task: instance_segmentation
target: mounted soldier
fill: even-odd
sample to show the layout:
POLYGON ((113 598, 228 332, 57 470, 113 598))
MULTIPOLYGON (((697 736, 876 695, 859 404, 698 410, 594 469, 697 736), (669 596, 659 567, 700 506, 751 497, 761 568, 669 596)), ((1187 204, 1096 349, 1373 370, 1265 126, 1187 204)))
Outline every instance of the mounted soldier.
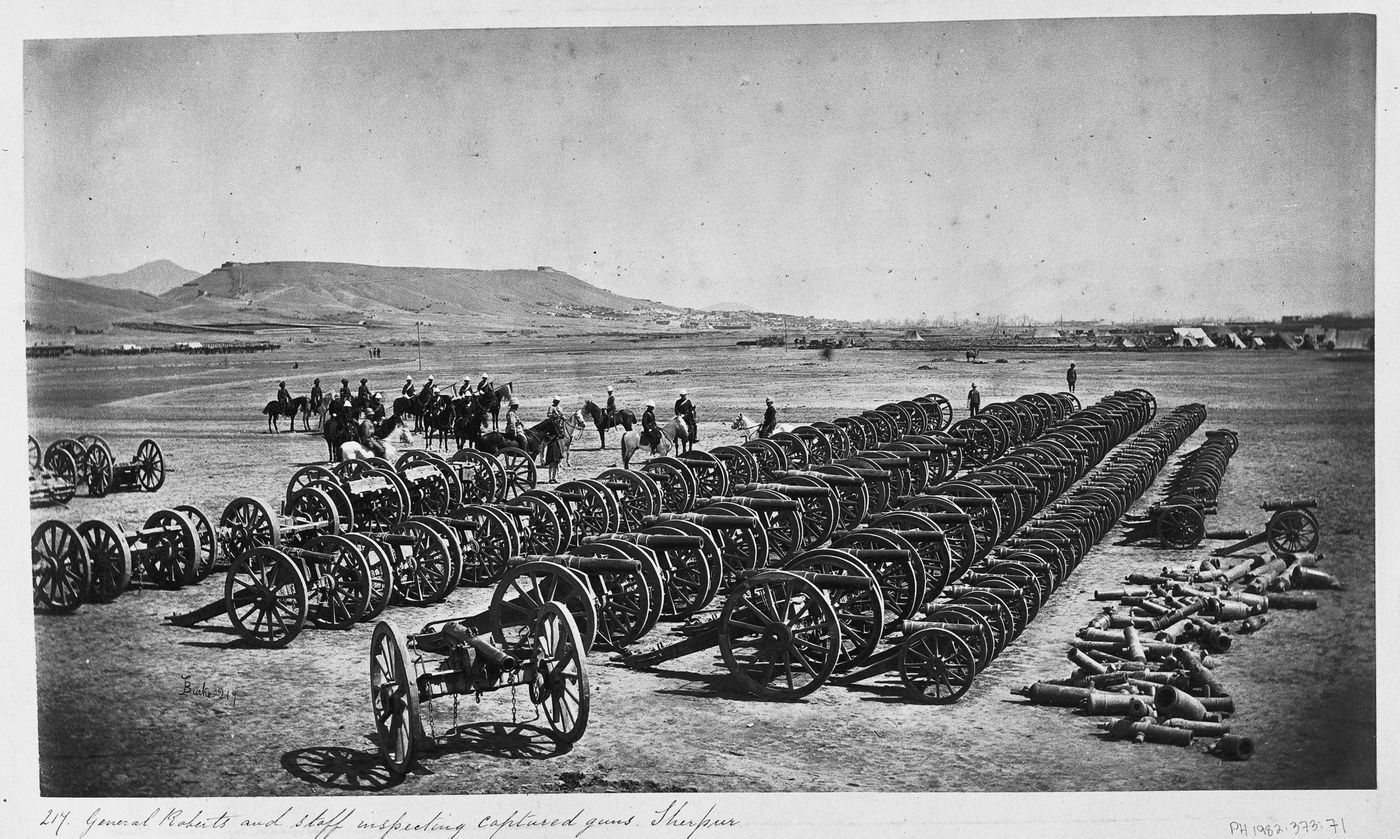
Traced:
POLYGON ((426 380, 421 391, 420 400, 425 407, 431 403, 436 397, 436 387, 433 376, 429 375, 426 380))
POLYGON ((410 399, 414 398, 416 393, 416 389, 411 376, 407 376, 401 391, 402 395, 410 399))
POLYGON ((367 404, 372 397, 371 391, 367 384, 367 378, 361 377, 357 394, 362 403, 367 404))
POLYGON ((506 422, 505 436, 512 438, 518 442, 519 447, 523 450, 528 451, 528 442, 525 436, 525 429, 518 413, 519 403, 513 398, 509 403, 509 408, 505 418, 506 422))
POLYGON ((279 381, 279 388, 277 392, 276 399, 284 413, 285 413, 291 403, 291 396, 287 388, 285 381, 279 381))
POLYGON ((674 406, 675 415, 682 417, 687 427, 687 435, 683 442, 689 445, 694 443, 697 438, 696 406, 688 397, 687 389, 681 389, 674 406))
POLYGON ((655 400, 647 400, 646 408, 641 418, 642 432, 640 442, 649 447, 653 454, 661 436, 660 430, 655 417, 655 400))
POLYGON ((367 407, 362 407, 359 412, 358 419, 355 429, 355 439, 360 445, 373 452, 377 457, 383 457, 385 453, 384 445, 376 436, 376 424, 371 418, 367 407))
POLYGON ((615 424, 616 408, 614 386, 607 386, 607 397, 604 416, 609 427, 615 424))
POLYGON ((766 408, 763 421, 758 432, 758 437, 762 439, 768 438, 774 431, 777 425, 777 412, 771 397, 766 399, 766 408))
POLYGON ((352 397, 352 392, 350 388, 348 378, 342 378, 341 382, 341 386, 338 396, 344 400, 350 400, 352 397))

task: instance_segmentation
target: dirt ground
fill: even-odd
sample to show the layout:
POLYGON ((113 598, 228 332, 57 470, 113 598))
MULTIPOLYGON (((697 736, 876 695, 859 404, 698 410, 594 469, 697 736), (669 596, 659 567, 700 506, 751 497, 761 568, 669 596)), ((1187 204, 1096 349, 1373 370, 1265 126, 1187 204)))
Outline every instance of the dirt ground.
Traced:
MULTIPOLYGON (((371 362, 355 346, 290 347, 258 355, 197 358, 167 355, 29 361, 30 432, 46 444, 59 436, 100 432, 124 460, 147 435, 162 443, 170 473, 158 494, 121 493, 31 512, 31 520, 107 518, 134 524, 158 507, 193 502, 214 517, 240 494, 278 500, 294 468, 325 458, 319 434, 267 435, 259 409, 286 377, 294 393, 306 393, 315 374, 327 385, 366 374, 374 387, 395 391, 406 373, 454 381, 485 372, 515 383, 527 421, 541 416, 552 394, 570 408, 616 384, 622 405, 637 409, 651 397, 665 410, 683 385, 700 408, 702 448, 739 440, 726 424, 739 409, 757 417, 771 394, 787 422, 824 419, 931 392, 944 393, 963 411, 963 395, 975 380, 985 403, 1060 388, 1068 361, 1078 362, 1080 396, 1087 402, 1119 388, 1146 387, 1164 410, 1189 401, 1206 404, 1210 417, 1180 451, 1196 446, 1207 429, 1230 427, 1241 435, 1210 527, 1259 529, 1266 518, 1257 505, 1267 497, 1310 496, 1319 499, 1325 569, 1346 582, 1344 591, 1322 592, 1317 612, 1277 612, 1257 635, 1241 637, 1216 670, 1237 702, 1234 729, 1257 740, 1253 761, 1227 764, 1194 748, 1135 746, 1102 740, 1094 719, 1028 704, 1011 689, 1069 673, 1064 644, 1100 609, 1089 592, 1117 585, 1126 573, 1200 558, 1208 548, 1178 552, 1100 544, 1026 630, 952 707, 918 706, 902 701, 897 677, 853 688, 827 686, 797 704, 759 701, 734 689, 716 653, 697 653, 648 672, 627 671, 599 650, 589 657, 593 712, 587 734, 571 748, 559 748, 535 726, 526 691, 463 698, 455 710, 459 734, 428 753, 408 778, 392 780, 378 762, 368 698, 367 660, 371 623, 341 632, 308 630, 285 650, 248 649, 217 619, 210 628, 175 628, 161 619, 222 597, 222 575, 178 592, 130 591, 110 605, 86 605, 71 616, 35 615, 41 793, 64 796, 179 796, 602 791, 1001 791, 1374 788, 1376 780, 1374 364, 1305 353, 1008 354, 1006 363, 978 364, 908 352, 843 350, 827 361, 807 350, 733 347, 717 338, 707 341, 580 340, 473 347, 436 344, 431 367, 419 372, 412 350, 371 362)), ((402 629, 484 608, 490 590, 463 588, 439 606, 385 612, 402 629)), ((561 477, 589 477, 619 461, 614 434, 605 452, 584 435, 561 477)), ((441 702, 439 725, 451 726, 454 708, 441 702)))

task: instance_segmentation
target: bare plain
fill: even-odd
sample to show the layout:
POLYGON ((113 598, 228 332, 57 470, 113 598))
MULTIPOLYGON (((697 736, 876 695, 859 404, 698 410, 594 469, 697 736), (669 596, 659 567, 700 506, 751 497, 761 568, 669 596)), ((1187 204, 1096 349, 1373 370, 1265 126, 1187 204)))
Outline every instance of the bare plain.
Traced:
MULTIPOLYGON (((571 748, 559 746, 529 722, 534 710, 522 689, 514 706, 508 690, 459 703, 456 738, 441 741, 404 780, 390 777, 378 760, 368 697, 369 622, 343 632, 308 630, 284 650, 249 649, 229 631, 167 627, 161 618, 222 597, 222 574, 180 591, 135 590, 67 616, 35 615, 41 793, 65 796, 177 796, 610 791, 995 791, 1375 788, 1376 780, 1374 362, 1317 353, 1243 352, 1008 354, 1005 362, 973 365, 927 353, 841 349, 830 359, 798 349, 737 347, 718 337, 670 340, 607 337, 425 346, 422 374, 412 347, 387 347, 376 361, 355 344, 289 345, 271 353, 227 356, 79 357, 28 361, 30 432, 45 444, 61 436, 101 433, 123 459, 147 436, 163 446, 169 473, 161 491, 75 499, 67 509, 33 509, 31 519, 139 521, 156 508, 193 503, 214 517, 237 495, 278 499, 296 467, 326 458, 319 434, 267 435, 260 409, 284 378, 294 394, 305 394, 316 375, 328 389, 344 375, 394 394, 406 375, 435 374, 441 384, 484 373, 515 384, 527 422, 541 418, 552 394, 571 410, 615 384, 620 404, 637 410, 652 397, 663 417, 682 386, 699 406, 701 448, 739 441, 728 425, 738 411, 761 416, 764 395, 774 397, 784 422, 825 419, 932 392, 943 393, 964 415, 966 389, 976 380, 985 404, 1029 392, 1062 390, 1069 361, 1080 368, 1079 396, 1087 403, 1120 388, 1147 387, 1163 411, 1190 401, 1206 405, 1209 419, 1180 451, 1196 447, 1207 429, 1229 427, 1241 435, 1209 527, 1260 529, 1264 498, 1306 496, 1318 499, 1325 569, 1345 582, 1345 590, 1321 593, 1317 612, 1275 612, 1262 632, 1240 638, 1216 671, 1237 702, 1233 728, 1256 739, 1258 751, 1249 763, 1225 763, 1196 747, 1136 746, 1102 739, 1093 718, 1028 704, 1011 689, 1070 673, 1064 643, 1100 609, 1089 593, 1118 585, 1127 572, 1183 563, 1208 552, 1112 546, 1113 534, 1093 550, 1032 623, 954 706, 906 704, 896 679, 850 688, 826 686, 800 703, 759 702, 732 687, 717 654, 698 653, 650 671, 630 672, 598 650, 589 657, 593 712, 587 734, 571 748)), ((481 610, 491 590, 457 589, 446 602, 426 609, 392 608, 383 616, 409 631, 430 620, 481 610)), ((615 432, 603 452, 591 427, 580 436, 561 478, 586 477, 619 463, 615 432)), ((647 641, 665 640, 665 623, 647 641)))

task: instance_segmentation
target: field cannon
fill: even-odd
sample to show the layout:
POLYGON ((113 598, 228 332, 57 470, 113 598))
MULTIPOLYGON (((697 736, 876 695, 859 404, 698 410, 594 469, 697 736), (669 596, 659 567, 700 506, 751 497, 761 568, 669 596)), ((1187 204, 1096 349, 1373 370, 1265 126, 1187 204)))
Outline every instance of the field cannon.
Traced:
POLYGON ((1320 524, 1314 511, 1318 503, 1312 499, 1283 499, 1266 501, 1261 505, 1261 509, 1271 514, 1263 532, 1247 537, 1240 541, 1217 549, 1211 553, 1215 556, 1225 556, 1252 546, 1266 543, 1274 553, 1282 555, 1314 552, 1320 542, 1320 524))
POLYGON ((489 635, 479 620, 464 618, 435 621, 406 637, 392 623, 382 621, 376 625, 370 645, 370 703, 383 758, 391 771, 402 775, 412 766, 421 742, 451 733, 456 724, 457 697, 525 686, 537 711, 561 742, 574 743, 584 735, 589 718, 590 694, 582 637, 571 613, 558 602, 548 601, 530 607, 523 622, 524 631, 511 638, 489 635), (439 728, 429 702, 453 696, 453 725, 439 728))
POLYGON ((141 527, 129 530, 116 523, 101 519, 85 521, 77 526, 92 562, 92 584, 88 597, 93 602, 110 602, 127 589, 133 580, 150 582, 163 589, 177 589, 201 579, 214 564, 219 548, 207 515, 191 505, 182 505, 173 509, 156 511, 149 516, 141 527))
POLYGON ((28 436, 29 480, 29 506, 66 505, 75 496, 80 478, 79 462, 69 448, 51 446, 46 452, 41 450, 38 441, 32 436, 28 436))
POLYGON ((110 447, 101 437, 94 436, 85 453, 88 493, 95 497, 101 497, 113 491, 132 489, 145 492, 154 492, 160 489, 165 480, 166 470, 163 454, 159 444, 151 439, 144 439, 138 445, 135 453, 129 461, 124 463, 117 463, 110 447))
POLYGON ((717 618, 683 627, 684 640, 641 654, 624 653, 619 659, 630 668, 646 668, 717 646, 730 673, 744 690, 767 699, 799 700, 822 686, 840 666, 847 666, 867 655, 878 643, 884 622, 883 598, 874 576, 860 561, 840 551, 825 549, 800 554, 783 569, 763 569, 741 572, 717 618))

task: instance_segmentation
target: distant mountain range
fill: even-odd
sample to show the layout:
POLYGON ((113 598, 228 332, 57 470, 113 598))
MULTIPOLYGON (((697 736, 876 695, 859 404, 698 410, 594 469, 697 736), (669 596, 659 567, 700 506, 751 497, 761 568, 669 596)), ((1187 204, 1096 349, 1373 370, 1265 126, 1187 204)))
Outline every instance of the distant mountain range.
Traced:
POLYGON ((144 292, 154 295, 160 295, 200 276, 199 272, 184 268, 168 260, 163 259, 146 263, 123 273, 76 278, 76 281, 89 285, 112 289, 126 289, 144 292))
POLYGON ((712 304, 702 307, 702 311, 720 311, 743 312, 753 312, 758 311, 753 307, 737 301, 731 301, 729 302, 721 302, 712 304))
POLYGON ((200 276, 164 260, 121 274, 75 281, 26 270, 26 314, 32 325, 60 332, 70 327, 102 328, 121 321, 155 321, 184 324, 213 324, 254 321, 353 323, 364 321, 401 324, 420 319, 471 326, 504 328, 585 323, 584 319, 659 309, 674 311, 675 307, 614 294, 552 268, 488 270, 371 266, 345 263, 301 262, 229 263, 200 276), (124 282, 141 282, 153 289, 175 277, 181 281, 156 295, 113 285, 124 282))

